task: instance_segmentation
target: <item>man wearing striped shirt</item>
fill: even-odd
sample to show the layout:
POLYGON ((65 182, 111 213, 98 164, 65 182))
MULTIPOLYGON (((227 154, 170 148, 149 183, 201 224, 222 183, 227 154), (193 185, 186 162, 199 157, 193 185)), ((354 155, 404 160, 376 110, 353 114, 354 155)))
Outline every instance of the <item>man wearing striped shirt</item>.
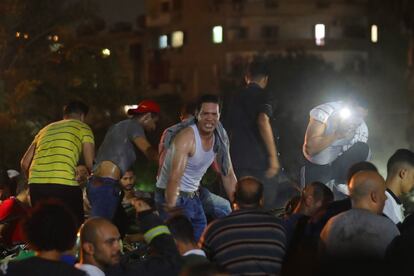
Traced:
POLYGON ((263 199, 263 186, 257 179, 248 176, 240 179, 236 186, 235 199, 235 210, 229 216, 215 220, 207 228, 200 241, 202 248, 210 260, 222 266, 233 275, 279 275, 281 270, 282 262, 285 254, 286 244, 286 240, 285 231, 281 223, 280 219, 266 212, 262 209, 263 199))
POLYGON ((82 153, 85 164, 89 171, 91 170, 94 157, 94 137, 90 127, 83 122, 88 112, 88 108, 84 103, 77 101, 73 101, 63 108, 64 119, 50 124, 41 129, 24 155, 21 161, 22 172, 28 177, 29 189, 31 200, 33 206, 40 200, 48 198, 55 198, 60 200, 73 212, 77 219, 78 225, 82 223, 84 219, 82 190, 75 178, 75 170, 82 153))

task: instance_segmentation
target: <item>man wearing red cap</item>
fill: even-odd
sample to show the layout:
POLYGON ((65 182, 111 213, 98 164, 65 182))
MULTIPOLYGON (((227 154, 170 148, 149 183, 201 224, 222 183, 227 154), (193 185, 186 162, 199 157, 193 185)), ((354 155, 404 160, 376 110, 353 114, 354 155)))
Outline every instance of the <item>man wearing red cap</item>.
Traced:
POLYGON ((132 166, 136 159, 135 146, 150 160, 158 161, 158 154, 156 149, 151 146, 146 137, 146 132, 155 130, 157 121, 159 120, 160 107, 157 103, 151 100, 145 100, 140 102, 137 108, 128 110, 128 114, 133 117, 122 121, 121 121, 111 127, 106 134, 103 142, 98 150, 93 171, 93 177, 88 181, 87 188, 87 192, 91 207, 91 216, 99 216, 112 220, 116 209, 120 201, 120 190, 119 181, 123 174, 132 166))

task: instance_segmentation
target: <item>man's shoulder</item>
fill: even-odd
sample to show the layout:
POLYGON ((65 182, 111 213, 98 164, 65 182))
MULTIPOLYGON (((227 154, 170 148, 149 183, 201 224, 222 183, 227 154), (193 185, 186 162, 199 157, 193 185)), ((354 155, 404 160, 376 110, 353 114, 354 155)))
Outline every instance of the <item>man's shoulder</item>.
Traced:
POLYGON ((263 210, 257 209, 253 210, 244 210, 234 211, 227 216, 225 217, 214 220, 211 225, 213 225, 217 227, 223 226, 231 224, 237 224, 241 222, 245 222, 247 223, 253 220, 258 220, 258 219, 263 222, 271 222, 282 225, 282 220, 279 218, 263 210))
POLYGON ((176 136, 175 139, 194 139, 195 136, 193 128, 194 127, 188 126, 179 131, 176 136))
POLYGON ((78 269, 86 272, 88 276, 105 276, 105 274, 101 269, 94 265, 86 264, 82 264, 78 263, 74 266, 78 269))

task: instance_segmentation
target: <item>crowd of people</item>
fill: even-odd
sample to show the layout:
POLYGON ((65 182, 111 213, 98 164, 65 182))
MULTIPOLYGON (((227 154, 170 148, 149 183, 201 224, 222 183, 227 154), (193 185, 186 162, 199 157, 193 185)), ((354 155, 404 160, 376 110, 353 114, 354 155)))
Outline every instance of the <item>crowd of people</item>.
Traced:
POLYGON ((0 236, 2 247, 8 249, 23 245, 12 257, 3 258, 0 268, 0 275, 85 275, 92 276, 115 275, 333 275, 388 274, 410 275, 409 251, 414 247, 414 218, 405 213, 401 198, 414 188, 414 153, 407 149, 399 149, 388 159, 386 179, 382 177, 374 164, 369 162, 371 153, 368 143, 368 128, 364 120, 367 115, 367 104, 356 95, 347 96, 340 101, 324 103, 311 110, 309 124, 304 138, 303 153, 306 160, 301 171, 301 183, 290 190, 280 188, 283 174, 271 121, 276 112, 271 95, 266 89, 269 73, 265 64, 259 61, 252 61, 245 74, 246 87, 235 96, 225 124, 220 122, 221 104, 216 95, 202 95, 196 104, 188 105, 178 123, 165 130, 157 147, 151 145, 146 136, 156 128, 162 110, 154 100, 145 100, 127 112, 130 117, 111 126, 95 155, 94 131, 84 122, 89 109, 83 102, 73 101, 63 108, 63 120, 49 124, 39 131, 21 160, 21 174, 13 170, 0 170, 0 236), (136 190, 133 166, 138 154, 143 154, 148 160, 159 165, 153 194, 136 190), (224 192, 218 196, 200 185, 202 179, 211 166, 218 175, 224 192), (131 244, 143 246, 136 258, 127 253, 131 244))

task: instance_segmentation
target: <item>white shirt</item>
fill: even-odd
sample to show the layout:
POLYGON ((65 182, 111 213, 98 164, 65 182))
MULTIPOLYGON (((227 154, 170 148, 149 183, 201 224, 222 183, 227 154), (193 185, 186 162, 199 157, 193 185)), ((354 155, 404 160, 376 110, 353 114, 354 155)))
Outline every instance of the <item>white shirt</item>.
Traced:
POLYGON ((89 276, 105 276, 105 274, 101 269, 96 266, 88 264, 82 264, 78 263, 74 265, 76 266, 75 267, 85 272, 89 276))
MULTIPOLYGON (((306 158, 312 163, 320 165, 325 165, 332 162, 346 151, 353 145, 358 142, 367 142, 369 133, 367 126, 363 119, 357 115, 349 117, 349 124, 357 125, 354 136, 350 139, 345 139, 347 138, 337 140, 320 152, 312 156, 308 155, 303 146, 303 152, 306 158)), ((333 134, 336 130, 333 120, 346 105, 343 101, 338 101, 336 102, 331 102, 320 105, 314 108, 310 112, 310 117, 315 120, 320 122, 326 125, 325 134, 328 135, 333 134)))
POLYGON ((383 213, 384 214, 389 218, 396 224, 402 223, 405 217, 404 214, 404 208, 402 204, 398 198, 388 189, 387 188, 386 193, 387 198, 384 206, 383 213))
POLYGON ((198 255, 206 257, 206 255, 204 251, 200 249, 194 249, 190 250, 184 253, 183 256, 192 255, 190 254, 197 255, 198 255))

